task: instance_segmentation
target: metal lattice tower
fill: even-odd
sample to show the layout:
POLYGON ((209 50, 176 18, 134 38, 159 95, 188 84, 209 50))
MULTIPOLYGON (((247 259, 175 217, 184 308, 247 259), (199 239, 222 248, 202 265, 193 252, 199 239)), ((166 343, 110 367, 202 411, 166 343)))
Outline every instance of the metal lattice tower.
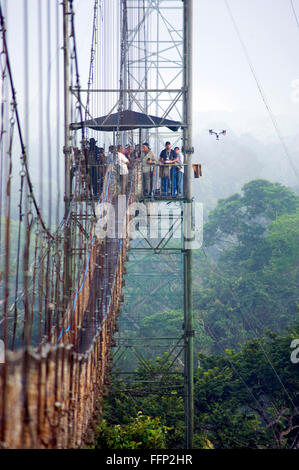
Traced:
MULTIPOLYGON (((127 22, 126 69, 124 82, 127 88, 126 97, 128 107, 134 110, 183 122, 183 114, 184 54, 183 49, 184 45, 183 16, 184 6, 182 0, 122 0, 123 12, 126 8, 127 22)), ((182 132, 170 133, 166 128, 159 128, 149 131, 145 131, 141 139, 148 140, 158 156, 166 140, 171 139, 174 145, 179 145, 182 136, 182 132)))
MULTIPOLYGON (((50 447, 80 447, 98 402, 102 400, 109 383, 114 339, 122 296, 123 278, 132 230, 131 221, 138 226, 140 238, 131 242, 131 253, 144 264, 143 256, 149 257, 152 263, 164 263, 168 268, 165 286, 171 288, 170 277, 182 290, 172 302, 177 306, 181 296, 180 316, 184 310, 184 325, 177 338, 146 338, 159 342, 165 340, 172 363, 179 360, 184 377, 185 419, 185 447, 192 448, 193 426, 193 351, 191 253, 192 203, 191 175, 192 171, 191 118, 192 0, 103 0, 94 2, 94 18, 88 88, 83 90, 80 83, 73 0, 63 0, 61 14, 56 4, 56 30, 63 22, 63 37, 65 201, 64 217, 54 230, 51 226, 52 205, 50 197, 48 224, 44 219, 42 210, 39 206, 28 165, 29 127, 23 132, 6 39, 5 19, 0 5, 1 43, 5 57, 1 64, 2 77, 10 80, 4 88, 1 158, 5 179, 1 178, 0 204, 5 210, 4 230, 5 250, 3 258, 4 282, 1 286, 4 302, 0 330, 5 361, 0 367, 0 439, 2 444, 11 448, 50 447), (126 109, 147 113, 154 131, 146 130, 147 124, 131 125, 129 118, 121 128, 120 121, 121 114, 117 113, 117 124, 112 126, 113 144, 149 141, 158 156, 166 138, 176 144, 181 138, 185 156, 184 198, 149 199, 142 196, 142 163, 138 157, 133 162, 127 184, 122 187, 123 182, 114 157, 107 162, 101 159, 101 173, 95 172, 95 154, 83 115, 92 119, 126 109), (20 186, 16 274, 11 268, 13 256, 12 192, 11 179, 16 176, 20 186), (135 204, 150 209, 144 224, 136 222, 135 204), (163 121, 167 118, 175 119, 182 131, 170 135, 163 121), (17 166, 13 160, 14 124, 21 153, 17 166), (100 228, 105 232, 107 206, 114 217, 114 229, 103 235, 100 228), (171 215, 162 213, 165 205, 170 208, 171 215), (160 118, 153 120, 148 113, 157 114, 160 118), (155 230, 148 238, 148 225, 155 230), (139 130, 124 132, 131 126, 139 130)), ((48 99, 37 117, 40 123, 46 107, 48 124, 49 195, 53 194, 51 183, 52 165, 50 88, 52 74, 48 74, 48 99)), ((29 17, 27 7, 24 12, 24 29, 26 92, 29 74, 28 33, 29 17)), ((97 136, 97 126, 92 125, 92 134, 104 146, 111 143, 111 133, 102 125, 97 136)), ((136 275, 151 278, 157 292, 160 285, 157 274, 162 271, 148 266, 136 275)), ((57 123, 60 119, 59 47, 56 47, 57 123)), ((48 67, 51 62, 50 5, 47 1, 48 47, 48 67)), ((42 41, 43 17, 41 8, 38 17, 38 47, 42 41)), ((59 164, 62 155, 58 137, 54 161, 59 164)), ((29 116, 29 100, 25 98, 24 116, 29 116)), ((37 166, 42 176, 43 165, 39 157, 37 166)), ((41 178, 40 195, 44 192, 41 178)), ((144 288, 140 296, 146 299, 144 288)), ((61 43, 57 34, 56 46, 61 43)), ((136 313, 140 313, 141 300, 136 313)), ((40 59, 41 78, 43 69, 40 59)))
MULTIPOLYGON (((131 244, 131 254, 137 263, 151 254, 157 255, 156 264, 169 265, 169 275, 181 283, 184 315, 183 335, 179 338, 159 338, 158 347, 164 342, 164 347, 174 360, 178 360, 184 364, 185 448, 192 448, 193 444, 193 341, 192 300, 192 252, 189 248, 185 234, 191 232, 192 214, 186 215, 184 209, 192 200, 192 145, 191 106, 192 82, 191 78, 192 52, 192 1, 170 0, 121 0, 121 19, 122 30, 121 57, 121 77, 119 94, 122 100, 122 109, 130 109, 150 115, 176 120, 182 123, 181 130, 174 133, 163 127, 148 130, 130 131, 132 141, 141 143, 147 140, 158 158, 166 140, 183 148, 186 163, 184 181, 184 200, 177 202, 168 201, 173 210, 173 226, 158 235, 154 243, 148 242, 146 227, 142 237, 131 244), (173 245, 174 232, 181 232, 181 237, 173 245)), ((157 341, 153 338, 138 338, 139 306, 133 303, 130 311, 126 311, 124 319, 120 321, 120 330, 124 326, 124 335, 119 337, 117 353, 119 359, 125 348, 134 348, 137 357, 141 358, 138 348, 142 343, 147 345, 152 349, 157 341), (135 339, 125 338, 126 322, 130 322, 136 330, 135 339)), ((148 218, 156 218, 163 229, 163 203, 146 201, 147 207, 151 207, 152 215, 148 218)), ((134 273, 145 280, 151 275, 159 284, 159 269, 153 266, 144 273, 134 273)), ((159 180, 157 172, 153 187, 159 187, 159 180)), ((143 296, 151 295, 145 286, 142 291, 143 296)))

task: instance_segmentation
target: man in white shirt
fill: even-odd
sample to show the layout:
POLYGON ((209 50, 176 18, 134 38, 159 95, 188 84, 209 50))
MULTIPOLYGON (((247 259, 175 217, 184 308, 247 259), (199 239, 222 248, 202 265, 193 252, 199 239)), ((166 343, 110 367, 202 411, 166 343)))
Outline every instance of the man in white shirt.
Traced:
POLYGON ((128 171, 129 160, 124 154, 124 150, 122 145, 118 145, 117 150, 118 150, 117 157, 117 164, 119 165, 120 173, 121 190, 121 194, 126 194, 126 190, 128 181, 129 169, 128 171))

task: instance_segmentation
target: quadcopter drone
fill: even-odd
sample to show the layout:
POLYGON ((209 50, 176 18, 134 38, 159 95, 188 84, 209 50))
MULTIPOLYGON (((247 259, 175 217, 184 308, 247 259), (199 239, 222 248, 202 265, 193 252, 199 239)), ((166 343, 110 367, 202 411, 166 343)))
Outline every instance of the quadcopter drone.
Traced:
POLYGON ((219 140, 219 137, 221 134, 226 135, 226 130, 223 130, 219 132, 215 132, 213 129, 209 129, 209 134, 211 135, 215 134, 216 136, 216 140, 219 140))

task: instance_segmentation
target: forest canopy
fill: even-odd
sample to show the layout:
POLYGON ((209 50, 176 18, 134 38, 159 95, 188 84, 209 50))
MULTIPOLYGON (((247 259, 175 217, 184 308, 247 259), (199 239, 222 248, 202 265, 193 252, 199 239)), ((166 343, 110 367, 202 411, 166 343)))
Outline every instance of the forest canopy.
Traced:
MULTIPOLYGON (((299 337, 298 307, 299 263, 299 197, 288 188, 280 184, 258 179, 244 185, 241 194, 236 193, 225 199, 221 199, 210 213, 204 228, 204 246, 193 254, 193 304, 196 360, 195 369, 195 448, 297 448, 299 444, 298 390, 299 367, 290 360, 292 339, 299 337)), ((172 357, 165 354, 157 357, 157 351, 145 349, 145 341, 139 352, 144 359, 138 364, 127 351, 118 366, 125 371, 135 364, 134 381, 129 383, 124 380, 114 379, 111 393, 105 406, 105 420, 98 430, 97 446, 101 448, 111 445, 124 445, 128 448, 147 448, 150 437, 155 435, 159 448, 183 448, 184 438, 183 380, 179 362, 174 363, 172 357), (158 395, 153 389, 152 381, 158 376, 160 381, 156 384, 160 391, 158 395), (146 430, 140 434, 141 426, 146 430)), ((165 275, 159 287, 149 284, 154 296, 146 302, 142 296, 142 309, 138 310, 138 302, 125 304, 127 312, 132 304, 136 316, 126 327, 126 336, 130 331, 131 337, 180 337, 184 318, 183 308, 178 308, 182 287, 179 282, 171 277, 171 288, 167 290, 167 269, 162 265, 161 270, 165 275)), ((144 285, 139 284, 138 277, 126 276, 126 288, 133 293, 133 301, 144 291, 144 285)), ((151 259, 147 258, 143 264, 139 262, 139 272, 149 271, 151 259)))

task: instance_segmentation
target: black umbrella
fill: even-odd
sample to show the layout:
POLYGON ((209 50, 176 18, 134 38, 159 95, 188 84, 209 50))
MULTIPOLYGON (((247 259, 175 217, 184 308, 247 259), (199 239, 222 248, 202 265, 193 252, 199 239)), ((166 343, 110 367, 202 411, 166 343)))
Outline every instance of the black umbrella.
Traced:
POLYGON ((177 131, 181 126, 181 122, 149 115, 130 110, 125 110, 123 111, 100 117, 79 123, 74 123, 70 126, 73 131, 83 127, 87 127, 97 131, 115 131, 118 129, 122 131, 137 129, 145 129, 161 127, 167 127, 172 131, 177 131))

